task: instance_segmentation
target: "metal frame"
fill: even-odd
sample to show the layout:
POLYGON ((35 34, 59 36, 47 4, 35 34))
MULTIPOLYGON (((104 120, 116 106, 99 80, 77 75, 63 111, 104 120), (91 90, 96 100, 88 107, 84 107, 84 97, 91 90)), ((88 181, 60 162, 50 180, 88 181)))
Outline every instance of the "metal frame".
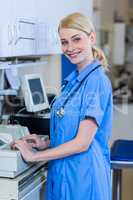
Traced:
POLYGON ((111 167, 113 171, 112 184, 112 200, 122 200, 122 170, 126 168, 133 168, 133 161, 116 161, 111 160, 111 167))

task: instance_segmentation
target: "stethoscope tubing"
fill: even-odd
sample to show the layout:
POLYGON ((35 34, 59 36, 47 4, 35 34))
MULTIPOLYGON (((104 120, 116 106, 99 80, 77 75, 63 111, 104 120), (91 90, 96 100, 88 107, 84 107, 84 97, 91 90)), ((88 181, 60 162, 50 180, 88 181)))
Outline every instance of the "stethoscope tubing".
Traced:
MULTIPOLYGON (((56 113, 59 117, 62 117, 64 114, 64 108, 67 103, 70 99, 74 95, 77 90, 78 92, 78 90, 82 84, 90 74, 100 67, 101 67, 101 65, 97 65, 95 68, 88 73, 86 75, 81 82, 78 83, 80 84, 77 84, 71 89, 69 93, 66 97, 62 103, 62 104, 56 113)), ((66 85, 67 85, 67 83, 63 85, 61 91, 63 91, 64 90, 66 85)), ((56 99, 55 97, 52 102, 52 106, 53 104, 56 99)))

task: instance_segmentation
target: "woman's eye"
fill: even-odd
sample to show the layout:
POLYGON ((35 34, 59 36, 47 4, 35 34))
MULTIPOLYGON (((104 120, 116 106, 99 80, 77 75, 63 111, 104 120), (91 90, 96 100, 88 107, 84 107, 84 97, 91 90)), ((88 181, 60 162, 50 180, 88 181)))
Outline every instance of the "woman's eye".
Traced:
POLYGON ((66 41, 61 41, 62 46, 64 46, 68 44, 68 42, 66 41))
POLYGON ((78 37, 76 38, 74 38, 73 40, 74 42, 78 42, 82 39, 78 37))

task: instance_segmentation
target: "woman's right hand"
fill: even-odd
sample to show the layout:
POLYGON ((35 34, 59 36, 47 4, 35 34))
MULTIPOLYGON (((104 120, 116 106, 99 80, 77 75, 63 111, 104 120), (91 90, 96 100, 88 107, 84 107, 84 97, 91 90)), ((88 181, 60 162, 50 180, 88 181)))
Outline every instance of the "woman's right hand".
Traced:
POLYGON ((40 135, 35 134, 31 134, 27 135, 21 139, 27 142, 34 148, 41 149, 39 150, 47 148, 49 146, 50 140, 49 139, 45 140, 44 140, 40 137, 38 136, 40 135))

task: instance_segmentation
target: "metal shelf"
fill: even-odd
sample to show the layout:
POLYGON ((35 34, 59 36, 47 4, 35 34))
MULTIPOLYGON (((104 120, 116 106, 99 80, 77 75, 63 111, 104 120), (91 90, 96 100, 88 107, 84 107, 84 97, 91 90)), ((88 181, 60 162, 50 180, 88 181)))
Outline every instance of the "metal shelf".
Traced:
POLYGON ((8 96, 6 95, 16 96, 17 94, 17 90, 9 89, 0 89, 0 96, 8 96))

